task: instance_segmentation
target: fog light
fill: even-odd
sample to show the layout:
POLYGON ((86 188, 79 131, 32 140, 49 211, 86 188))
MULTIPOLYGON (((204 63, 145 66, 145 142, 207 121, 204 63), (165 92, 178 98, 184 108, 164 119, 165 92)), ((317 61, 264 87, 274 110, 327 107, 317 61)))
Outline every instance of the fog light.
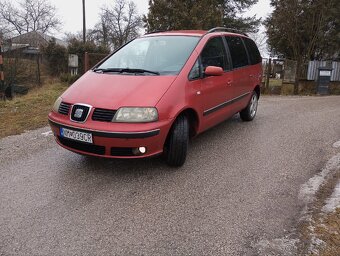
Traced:
POLYGON ((138 149, 141 154, 147 153, 146 152, 146 148, 144 147, 139 147, 138 149))
POLYGON ((139 148, 134 148, 133 150, 133 154, 136 155, 142 155, 146 153, 146 147, 137 147, 139 148))

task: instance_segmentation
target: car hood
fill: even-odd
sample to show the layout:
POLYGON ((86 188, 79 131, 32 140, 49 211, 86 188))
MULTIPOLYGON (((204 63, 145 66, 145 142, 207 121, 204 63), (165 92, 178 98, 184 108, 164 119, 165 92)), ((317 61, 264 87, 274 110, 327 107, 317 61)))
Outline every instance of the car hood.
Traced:
POLYGON ((118 109, 119 107, 126 106, 155 106, 176 78, 176 76, 146 76, 126 75, 102 73, 96 73, 92 71, 88 71, 69 88, 62 94, 63 101, 71 104, 80 103, 88 104, 95 107, 100 108, 118 109))

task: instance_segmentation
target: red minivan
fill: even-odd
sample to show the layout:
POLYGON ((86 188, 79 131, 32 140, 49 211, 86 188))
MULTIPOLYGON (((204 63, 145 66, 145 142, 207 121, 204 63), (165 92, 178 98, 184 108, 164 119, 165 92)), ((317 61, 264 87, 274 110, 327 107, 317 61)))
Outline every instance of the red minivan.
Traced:
POLYGON ((232 32, 224 28, 215 28, 208 31, 172 31, 147 34, 128 43, 114 52, 86 73, 64 92, 56 101, 48 117, 49 122, 58 144, 67 149, 80 154, 111 158, 141 158, 163 154, 168 164, 172 166, 180 166, 184 164, 187 153, 189 139, 238 113, 243 121, 252 121, 256 115, 262 76, 261 56, 255 43, 245 34, 232 32))

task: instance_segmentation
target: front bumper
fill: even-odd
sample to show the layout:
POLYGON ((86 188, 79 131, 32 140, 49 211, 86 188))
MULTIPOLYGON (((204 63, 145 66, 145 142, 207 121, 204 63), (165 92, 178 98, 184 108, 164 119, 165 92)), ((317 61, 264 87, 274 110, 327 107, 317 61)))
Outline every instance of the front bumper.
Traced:
POLYGON ((82 154, 110 158, 140 158, 153 156, 162 153, 164 144, 169 130, 172 124, 172 120, 161 121, 153 123, 142 124, 120 123, 107 123, 90 121, 88 124, 84 124, 73 122, 58 113, 51 112, 49 115, 49 123, 58 144, 63 147, 71 151, 82 154), (93 144, 82 142, 61 137, 60 128, 65 128, 73 130, 92 134, 93 144), (146 151, 144 154, 136 153, 136 149, 140 147, 145 147, 146 151))

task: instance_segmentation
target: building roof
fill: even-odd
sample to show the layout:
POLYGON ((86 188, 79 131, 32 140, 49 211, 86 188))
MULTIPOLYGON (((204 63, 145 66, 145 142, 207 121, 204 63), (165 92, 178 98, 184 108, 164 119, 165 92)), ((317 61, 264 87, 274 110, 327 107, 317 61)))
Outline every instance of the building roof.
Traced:
POLYGON ((35 47, 46 46, 53 38, 55 39, 57 44, 62 46, 67 47, 67 43, 66 42, 56 38, 40 32, 36 31, 32 31, 27 33, 19 35, 10 39, 13 45, 14 44, 28 44, 33 47, 35 47))

